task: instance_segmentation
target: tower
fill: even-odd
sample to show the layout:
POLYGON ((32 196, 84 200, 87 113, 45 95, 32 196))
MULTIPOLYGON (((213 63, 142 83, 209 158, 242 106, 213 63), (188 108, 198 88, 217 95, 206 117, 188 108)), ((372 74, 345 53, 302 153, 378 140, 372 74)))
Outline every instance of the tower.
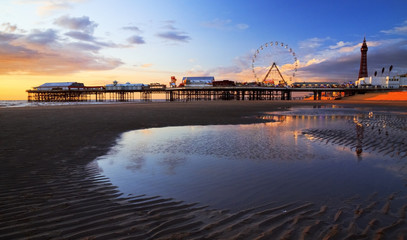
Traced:
POLYGON ((361 48, 361 58, 360 65, 359 76, 358 78, 368 77, 367 64, 367 54, 368 48, 366 42, 366 40, 365 37, 361 48))

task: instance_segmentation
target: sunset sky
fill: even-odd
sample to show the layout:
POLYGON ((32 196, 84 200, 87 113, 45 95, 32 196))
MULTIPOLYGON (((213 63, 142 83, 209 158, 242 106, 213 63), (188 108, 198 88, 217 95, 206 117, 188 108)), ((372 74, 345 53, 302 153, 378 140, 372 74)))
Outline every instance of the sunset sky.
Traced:
POLYGON ((293 48, 299 61, 296 81, 355 81, 359 72, 360 46, 365 35, 368 43, 368 69, 370 74, 385 67, 394 66, 392 74, 407 74, 407 0, 378 1, 374 0, 312 1, 226 0, 19 0, 0 0, 0 100, 27 99, 26 90, 46 82, 64 82, 71 81, 82 82, 88 85, 104 85, 113 81, 137 83, 147 83, 158 82, 167 84, 173 75, 179 80, 184 76, 214 76, 218 80, 229 79, 235 81, 254 81, 251 67, 253 55, 258 47, 266 42, 275 41, 283 42, 293 48))

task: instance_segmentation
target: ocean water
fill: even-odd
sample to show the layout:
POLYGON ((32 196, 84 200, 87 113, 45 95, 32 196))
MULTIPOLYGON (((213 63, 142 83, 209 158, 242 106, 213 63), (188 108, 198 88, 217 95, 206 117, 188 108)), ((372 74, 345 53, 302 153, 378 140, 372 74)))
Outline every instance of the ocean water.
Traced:
POLYGON ((28 101, 24 100, 0 100, 0 108, 17 107, 26 107, 31 105, 28 101))
MULTIPOLYGON (((24 107, 28 107, 49 106, 68 106, 77 105, 98 104, 117 104, 136 103, 140 103, 145 101, 138 100, 126 102, 109 101, 101 102, 92 101, 76 102, 29 102, 26 100, 0 100, 0 108, 5 108, 24 107)), ((153 99, 152 102, 163 102, 166 100, 164 99, 153 99)))
POLYGON ((188 203, 197 203, 220 209, 240 210, 263 205, 272 202, 283 203, 300 201, 339 206, 347 199, 357 196, 363 200, 373 195, 384 198, 396 192, 399 196, 406 195, 407 167, 407 117, 404 113, 375 111, 363 109, 337 108, 326 107, 322 108, 303 107, 281 112, 268 113, 261 116, 268 123, 241 125, 168 127, 130 131, 123 134, 107 155, 97 158, 96 162, 102 174, 106 176, 126 195, 136 195, 159 196, 184 201, 188 203))

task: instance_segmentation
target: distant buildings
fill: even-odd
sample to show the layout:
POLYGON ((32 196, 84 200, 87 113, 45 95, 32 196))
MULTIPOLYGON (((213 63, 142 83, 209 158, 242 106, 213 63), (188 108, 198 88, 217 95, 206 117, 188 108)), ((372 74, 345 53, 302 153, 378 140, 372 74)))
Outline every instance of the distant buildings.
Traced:
POLYGON ((406 88, 407 86, 407 76, 405 75, 394 76, 390 78, 389 76, 383 77, 367 77, 359 78, 359 80, 354 84, 358 87, 373 88, 406 88))

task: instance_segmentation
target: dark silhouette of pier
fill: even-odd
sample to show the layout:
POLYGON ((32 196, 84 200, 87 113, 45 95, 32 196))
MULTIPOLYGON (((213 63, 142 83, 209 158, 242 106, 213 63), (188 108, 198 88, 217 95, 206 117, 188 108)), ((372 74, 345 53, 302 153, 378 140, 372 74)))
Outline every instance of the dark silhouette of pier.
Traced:
POLYGON ((251 87, 243 86, 234 87, 187 87, 159 89, 150 88, 134 90, 107 90, 102 88, 98 89, 48 90, 27 90, 29 102, 72 102, 95 101, 99 102, 110 101, 124 102, 139 101, 152 101, 154 95, 160 94, 165 96, 165 101, 202 101, 225 100, 237 100, 241 101, 252 100, 299 100, 299 98, 293 97, 293 93, 300 92, 313 94, 313 100, 321 100, 323 95, 329 94, 334 95, 338 98, 371 92, 380 92, 399 91, 399 89, 389 88, 356 88, 352 87, 348 88, 344 87, 336 88, 320 88, 316 87, 304 88, 278 87, 261 87, 255 86, 251 87))

